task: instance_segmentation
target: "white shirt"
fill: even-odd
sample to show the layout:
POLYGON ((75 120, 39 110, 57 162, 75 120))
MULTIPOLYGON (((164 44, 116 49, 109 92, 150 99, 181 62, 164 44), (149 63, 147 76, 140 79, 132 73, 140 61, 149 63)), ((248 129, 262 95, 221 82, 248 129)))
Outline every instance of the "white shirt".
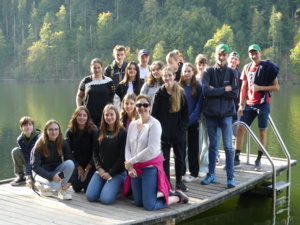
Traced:
POLYGON ((127 134, 126 146, 125 151, 125 159, 130 160, 132 164, 140 162, 145 162, 151 160, 161 154, 161 138, 162 130, 160 122, 158 120, 151 116, 148 122, 144 124, 143 130, 138 131, 138 124, 140 120, 136 120, 130 123, 127 134))
POLYGON ((148 66, 144 68, 145 67, 141 67, 141 65, 139 65, 140 73, 140 79, 142 79, 146 80, 148 75, 149 75, 150 71, 148 66))

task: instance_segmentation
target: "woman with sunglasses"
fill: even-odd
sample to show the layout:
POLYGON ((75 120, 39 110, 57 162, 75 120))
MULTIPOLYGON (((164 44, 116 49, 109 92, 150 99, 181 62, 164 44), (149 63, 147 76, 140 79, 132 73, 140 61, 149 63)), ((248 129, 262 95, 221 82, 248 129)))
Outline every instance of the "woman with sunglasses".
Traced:
POLYGON ((33 176, 36 182, 35 185, 39 191, 42 196, 48 197, 52 196, 52 191, 58 191, 58 198, 65 200, 72 199, 72 195, 65 191, 71 186, 70 179, 74 169, 74 164, 72 160, 72 155, 70 151, 69 146, 66 141, 64 141, 60 126, 57 121, 53 120, 49 120, 44 127, 44 131, 36 143, 33 150, 32 166, 33 172, 33 176))
POLYGON ((150 115, 150 105, 151 103, 149 95, 139 95, 136 101, 136 105, 140 118, 132 122, 128 128, 128 132, 125 151, 125 167, 128 171, 128 176, 125 182, 124 192, 125 196, 131 183, 132 192, 135 204, 139 207, 144 207, 145 209, 150 211, 166 207, 167 205, 178 202, 179 203, 187 203, 189 198, 180 191, 170 192, 170 185, 163 168, 163 158, 161 154, 160 141, 162 130, 160 122, 150 115))

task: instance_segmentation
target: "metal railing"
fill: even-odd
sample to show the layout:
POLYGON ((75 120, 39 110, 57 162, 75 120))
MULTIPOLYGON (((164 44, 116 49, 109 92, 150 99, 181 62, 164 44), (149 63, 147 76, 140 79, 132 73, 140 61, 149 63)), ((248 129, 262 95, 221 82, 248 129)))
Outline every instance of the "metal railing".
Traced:
MULTIPOLYGON (((273 221, 275 224, 276 206, 276 198, 277 194, 276 181, 276 169, 273 161, 272 158, 256 136, 251 129, 246 123, 239 121, 238 121, 233 124, 233 129, 239 125, 245 127, 248 132, 247 139, 246 153, 247 155, 247 164, 250 164, 249 159, 250 161, 250 137, 252 137, 256 143, 260 148, 266 156, 271 164, 273 172, 272 175, 272 191, 273 197, 272 201, 273 209, 273 214, 274 216, 273 221)), ((289 209, 290 201, 291 177, 291 158, 289 153, 272 119, 270 115, 269 116, 269 122, 276 137, 285 155, 287 162, 287 184, 282 188, 287 188, 286 195, 287 203, 289 209)))

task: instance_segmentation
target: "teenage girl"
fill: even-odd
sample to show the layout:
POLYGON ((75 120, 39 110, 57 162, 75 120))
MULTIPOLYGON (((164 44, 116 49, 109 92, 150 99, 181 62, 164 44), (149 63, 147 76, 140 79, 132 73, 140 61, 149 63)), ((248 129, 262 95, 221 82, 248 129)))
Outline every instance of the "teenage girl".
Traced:
POLYGON ((172 51, 167 54, 166 59, 167 65, 173 68, 176 74, 175 81, 179 81, 180 79, 182 67, 183 63, 181 62, 180 61, 178 54, 177 55, 176 51, 172 51))
POLYGON ((184 160, 185 152, 184 145, 186 137, 186 130, 189 125, 189 118, 188 105, 186 97, 183 89, 179 86, 175 80, 176 75, 174 69, 168 66, 163 69, 163 80, 164 82, 163 86, 158 89, 155 95, 154 99, 152 115, 161 123, 162 129, 161 143, 163 154, 165 159, 164 164, 164 169, 169 180, 170 180, 170 150, 172 145, 175 156, 176 187, 177 189, 181 189, 183 191, 187 191, 188 189, 182 181, 183 170, 185 161, 184 160))
POLYGON ((137 113, 136 105, 135 100, 136 102, 136 95, 133 93, 127 93, 124 97, 121 104, 120 120, 123 126, 126 130, 128 130, 129 124, 133 121, 139 118, 138 111, 137 113))
POLYGON ((76 170, 75 168, 72 178, 72 187, 75 192, 79 192, 83 189, 85 193, 91 178, 95 172, 95 168, 93 160, 93 153, 94 143, 97 141, 98 133, 99 132, 96 126, 92 122, 90 114, 88 110, 85 106, 79 106, 74 112, 69 122, 69 127, 66 132, 66 138, 70 146, 71 151, 73 155, 76 170))
POLYGON ((150 67, 150 73, 147 78, 147 80, 143 85, 141 89, 141 94, 145 94, 149 96, 152 102, 153 102, 153 98, 156 91, 163 83, 162 76, 163 63, 159 61, 156 61, 152 63, 150 67))
POLYGON ((200 114, 202 110, 202 86, 196 80, 197 69, 190 63, 183 63, 182 74, 179 83, 182 88, 184 88, 188 103, 189 113, 189 118, 190 124, 187 130, 188 159, 188 162, 190 175, 184 177, 184 181, 191 182, 195 181, 198 176, 199 170, 199 141, 194 140, 198 140, 199 134, 199 120, 200 114))
POLYGON ((117 108, 110 104, 104 107, 100 128, 100 133, 96 147, 95 147, 93 156, 96 170, 88 186, 86 193, 87 198, 89 202, 99 201, 104 204, 108 205, 113 203, 116 199, 119 192, 124 182, 126 175, 124 164, 125 156, 125 150, 126 138, 127 132, 122 126, 120 122, 119 115, 117 108))

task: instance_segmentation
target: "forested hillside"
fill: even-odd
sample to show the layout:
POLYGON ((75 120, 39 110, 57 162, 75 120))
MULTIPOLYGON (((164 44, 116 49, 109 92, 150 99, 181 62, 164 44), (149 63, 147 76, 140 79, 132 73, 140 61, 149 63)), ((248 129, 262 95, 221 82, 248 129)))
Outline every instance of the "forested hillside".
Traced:
POLYGON ((136 0, 1 0, 0 5, 0 79, 8 78, 25 79, 79 79, 89 73, 89 64, 92 58, 98 57, 102 59, 105 66, 112 62, 112 49, 117 43, 127 47, 127 61, 137 60, 137 50, 145 48, 151 52, 151 60, 161 60, 165 63, 165 56, 170 50, 177 49, 184 54, 186 61, 193 62, 198 53, 206 53, 210 58, 216 45, 223 43, 228 44, 232 50, 238 51, 241 55, 243 64, 247 62, 247 49, 250 44, 256 43, 262 47, 264 58, 269 58, 281 67, 281 80, 298 78, 300 69, 300 0, 136 0))

